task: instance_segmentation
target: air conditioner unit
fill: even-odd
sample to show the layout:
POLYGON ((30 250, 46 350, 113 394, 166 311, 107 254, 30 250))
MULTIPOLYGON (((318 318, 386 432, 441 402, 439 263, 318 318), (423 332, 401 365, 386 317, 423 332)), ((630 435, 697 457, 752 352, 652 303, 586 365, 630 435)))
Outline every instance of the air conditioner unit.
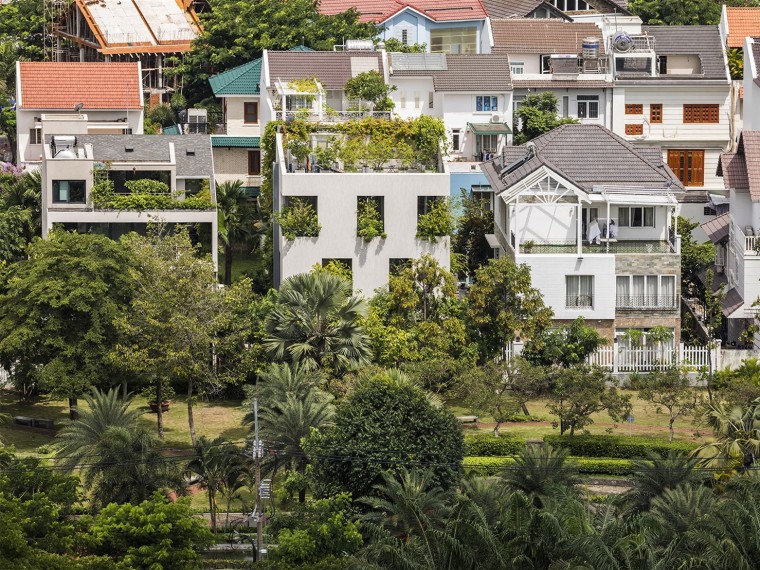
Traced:
POLYGON ((502 116, 497 114, 493 114, 490 121, 492 123, 497 123, 502 122, 502 116))

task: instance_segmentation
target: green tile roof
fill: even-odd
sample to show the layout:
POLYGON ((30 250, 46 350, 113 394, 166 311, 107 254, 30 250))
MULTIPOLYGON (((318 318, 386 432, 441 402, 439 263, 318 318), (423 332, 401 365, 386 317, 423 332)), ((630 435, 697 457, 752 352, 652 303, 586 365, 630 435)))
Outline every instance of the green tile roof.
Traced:
POLYGON ((216 96, 232 95, 260 95, 261 66, 262 62, 260 58, 210 77, 209 82, 213 91, 216 96))
POLYGON ((212 136, 211 138, 212 148, 260 148, 260 137, 250 137, 228 136, 212 136))

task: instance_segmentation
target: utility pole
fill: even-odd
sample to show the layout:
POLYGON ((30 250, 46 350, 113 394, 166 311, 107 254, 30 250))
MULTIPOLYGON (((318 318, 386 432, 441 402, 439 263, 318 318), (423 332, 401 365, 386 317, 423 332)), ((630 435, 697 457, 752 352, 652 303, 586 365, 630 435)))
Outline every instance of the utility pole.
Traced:
POLYGON ((258 406, 257 399, 254 397, 254 435, 253 456, 255 468, 256 501, 255 514, 255 520, 257 528, 256 552, 253 560, 258 561, 261 555, 263 543, 263 515, 261 507, 261 460, 263 448, 259 437, 258 414, 258 406))

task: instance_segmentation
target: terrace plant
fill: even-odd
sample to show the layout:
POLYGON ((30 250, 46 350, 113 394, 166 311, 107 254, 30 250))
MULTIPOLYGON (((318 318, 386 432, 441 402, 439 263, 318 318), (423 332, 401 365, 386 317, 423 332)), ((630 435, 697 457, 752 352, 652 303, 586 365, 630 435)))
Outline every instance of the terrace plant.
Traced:
POLYGON ((363 238, 365 242, 369 242, 378 237, 385 239, 387 235, 384 230, 384 223, 376 201, 371 198, 360 200, 357 212, 357 235, 363 238))
POLYGON ((451 235, 454 229, 455 222, 448 199, 439 199, 432 202, 427 212, 418 216, 417 237, 423 240, 431 242, 436 242, 439 237, 451 235))
POLYGON ((321 230, 321 226, 318 221, 317 213, 314 208, 308 201, 296 198, 292 198, 289 205, 274 213, 274 219, 280 226, 282 233, 288 241, 292 241, 297 237, 317 237, 321 230))

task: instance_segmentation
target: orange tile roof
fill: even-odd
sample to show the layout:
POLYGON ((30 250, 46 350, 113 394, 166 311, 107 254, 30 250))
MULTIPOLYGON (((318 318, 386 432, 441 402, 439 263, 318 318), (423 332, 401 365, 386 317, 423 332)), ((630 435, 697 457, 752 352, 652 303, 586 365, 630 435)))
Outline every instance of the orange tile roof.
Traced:
POLYGON ((746 7, 726 7, 728 30, 727 47, 732 48, 742 48, 744 43, 744 39, 749 36, 760 36, 760 8, 746 7))
POLYGON ((141 80, 137 63, 91 63, 69 62, 19 62, 21 95, 18 104, 20 108, 39 109, 62 109, 73 110, 75 105, 82 102, 84 113, 89 109, 135 109, 143 107, 141 80))
POLYGON ((405 8, 410 8, 422 14, 433 21, 453 21, 487 19, 486 11, 480 0, 414 0, 410 1, 402 0, 321 0, 319 7, 320 13, 327 15, 335 15, 354 8, 360 13, 360 22, 384 22, 405 8))

